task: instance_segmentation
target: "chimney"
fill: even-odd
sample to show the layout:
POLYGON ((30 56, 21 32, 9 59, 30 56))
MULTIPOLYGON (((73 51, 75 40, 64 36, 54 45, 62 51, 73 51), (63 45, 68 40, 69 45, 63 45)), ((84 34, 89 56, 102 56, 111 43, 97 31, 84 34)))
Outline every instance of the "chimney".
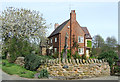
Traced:
POLYGON ((60 25, 57 23, 55 23, 54 28, 55 29, 60 25))
POLYGON ((71 10, 70 17, 71 22, 75 22, 76 20, 76 15, 75 10, 71 10))
POLYGON ((74 30, 73 30, 76 26, 76 15, 75 10, 71 10, 70 17, 70 47, 71 53, 72 55, 74 51, 72 50, 73 42, 73 38, 75 37, 72 37, 76 34, 74 34, 74 30))

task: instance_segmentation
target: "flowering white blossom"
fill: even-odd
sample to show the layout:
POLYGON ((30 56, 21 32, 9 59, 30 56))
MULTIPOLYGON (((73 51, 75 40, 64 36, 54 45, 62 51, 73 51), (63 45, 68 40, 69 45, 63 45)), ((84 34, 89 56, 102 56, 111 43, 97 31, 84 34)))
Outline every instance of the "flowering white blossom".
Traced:
POLYGON ((20 9, 16 8, 10 7, 8 8, 2 12, 2 14, 0 16, 0 22, 2 19, 2 24, 0 24, 0 29, 2 34, 2 38, 4 39, 6 38, 10 38, 14 36, 18 36, 16 37, 21 38, 23 37, 32 41, 33 39, 33 41, 37 40, 40 40, 41 37, 45 37, 46 36, 46 32, 48 27, 45 25, 46 23, 44 18, 41 16, 44 16, 37 11, 36 11, 32 10, 34 11, 24 9, 22 8, 20 9))

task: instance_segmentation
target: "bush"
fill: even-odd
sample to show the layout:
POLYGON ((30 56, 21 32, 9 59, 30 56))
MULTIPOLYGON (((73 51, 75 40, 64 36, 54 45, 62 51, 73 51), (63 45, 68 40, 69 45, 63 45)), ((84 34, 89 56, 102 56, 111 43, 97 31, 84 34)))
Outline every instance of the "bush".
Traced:
POLYGON ((46 59, 50 59, 50 57, 46 56, 40 56, 33 54, 29 54, 31 55, 27 55, 25 58, 25 68, 32 71, 36 71, 42 63, 43 65, 46 59), (43 60, 43 63, 40 61, 43 60))
POLYGON ((114 50, 111 50, 103 52, 99 55, 98 59, 103 59, 107 60, 110 66, 112 67, 113 63, 117 60, 118 60, 118 56, 116 52, 114 50))
POLYGON ((37 56, 33 54, 29 54, 31 55, 27 55, 25 58, 25 68, 32 71, 36 70, 40 65, 41 64, 40 61, 41 59, 37 56))
POLYGON ((87 59, 86 55, 82 55, 82 59, 86 60, 87 59))
POLYGON ((40 72, 40 75, 39 73, 38 78, 48 78, 48 74, 49 75, 47 70, 46 69, 42 69, 40 72))
POLYGON ((81 59, 82 57, 78 54, 77 50, 74 55, 72 55, 74 59, 81 59))
POLYGON ((51 56, 54 58, 58 58, 59 53, 57 52, 56 52, 51 56))

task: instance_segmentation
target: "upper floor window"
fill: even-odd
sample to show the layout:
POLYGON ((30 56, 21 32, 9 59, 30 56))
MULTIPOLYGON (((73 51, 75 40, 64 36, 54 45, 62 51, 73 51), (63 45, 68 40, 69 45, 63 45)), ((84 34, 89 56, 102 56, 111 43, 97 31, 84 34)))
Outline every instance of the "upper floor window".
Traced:
POLYGON ((78 43, 84 43, 84 37, 80 36, 78 36, 78 43))
POLYGON ((52 42, 52 37, 51 39, 51 44, 52 42))
POLYGON ((57 38, 55 38, 55 42, 57 42, 57 38))
POLYGON ((78 53, 80 54, 84 54, 84 48, 78 48, 78 53))

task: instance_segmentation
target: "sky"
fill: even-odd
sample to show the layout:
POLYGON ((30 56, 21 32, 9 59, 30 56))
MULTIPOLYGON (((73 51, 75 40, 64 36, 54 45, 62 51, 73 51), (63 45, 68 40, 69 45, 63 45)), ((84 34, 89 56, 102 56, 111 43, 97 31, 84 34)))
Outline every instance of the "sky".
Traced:
POLYGON ((27 9, 34 10, 38 11, 43 14, 44 19, 45 17, 46 23, 48 26, 51 22, 52 24, 52 25, 48 32, 48 36, 54 29, 54 24, 56 23, 60 24, 64 22, 65 21, 70 18, 70 12, 71 10, 75 10, 76 14, 76 18, 80 26, 87 27, 92 37, 95 35, 99 34, 100 35, 105 39, 109 36, 109 37, 114 36, 118 41, 118 2, 78 2, 74 1, 58 2, 51 1, 53 2, 49 2, 45 1, 47 2, 2 2, 2 10, 6 9, 6 7, 12 7, 10 6, 17 8, 23 8, 27 9))

